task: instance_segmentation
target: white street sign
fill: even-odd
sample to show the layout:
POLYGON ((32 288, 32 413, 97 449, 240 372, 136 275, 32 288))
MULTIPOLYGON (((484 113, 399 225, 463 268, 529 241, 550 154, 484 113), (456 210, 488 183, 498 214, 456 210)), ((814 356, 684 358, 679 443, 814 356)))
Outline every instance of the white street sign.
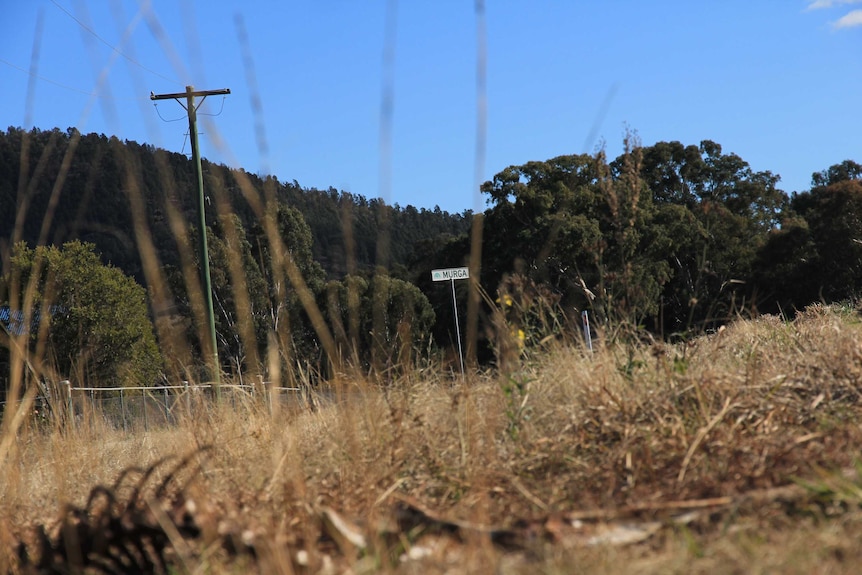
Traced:
POLYGON ((469 279, 469 271, 467 267, 452 268, 432 270, 432 281, 437 282, 450 280, 451 284, 454 317, 462 377, 464 376, 464 365, 463 352, 461 342, 460 328, 457 310, 457 305, 455 289, 455 280, 465 279, 469 279))
POLYGON ((432 270, 432 281, 442 281, 464 279, 469 279, 469 271, 467 267, 463 267, 461 268, 453 268, 432 270))

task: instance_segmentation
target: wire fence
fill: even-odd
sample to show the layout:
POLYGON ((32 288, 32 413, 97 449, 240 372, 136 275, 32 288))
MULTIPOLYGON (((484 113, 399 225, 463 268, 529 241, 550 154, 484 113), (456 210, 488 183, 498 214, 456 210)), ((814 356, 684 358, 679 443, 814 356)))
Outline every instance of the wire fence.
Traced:
MULTIPOLYGON (((62 381, 56 388, 58 397, 53 398, 42 395, 37 397, 33 407, 33 417, 47 423, 59 421, 74 426, 101 425, 114 429, 128 431, 151 430, 175 425, 184 418, 194 418, 206 413, 216 404, 237 407, 243 405, 258 404, 272 411, 274 407, 301 406, 308 400, 308 395, 301 387, 277 387, 264 382, 259 385, 232 385, 190 384, 141 387, 75 387, 68 381, 62 381)), ((4 402, 0 402, 0 413, 5 407, 4 402)))

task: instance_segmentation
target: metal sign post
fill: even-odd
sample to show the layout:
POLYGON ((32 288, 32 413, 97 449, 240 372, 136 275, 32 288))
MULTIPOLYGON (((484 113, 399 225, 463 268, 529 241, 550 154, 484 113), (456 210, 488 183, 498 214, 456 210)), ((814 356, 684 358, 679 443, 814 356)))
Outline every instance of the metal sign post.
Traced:
POLYGON ((454 318, 455 322, 458 347, 461 371, 463 377, 465 373, 464 368, 464 361, 461 341, 460 328, 458 316, 454 283, 456 279, 469 279, 469 270, 465 267, 460 268, 453 268, 432 270, 432 281, 436 282, 449 280, 451 284, 454 318))

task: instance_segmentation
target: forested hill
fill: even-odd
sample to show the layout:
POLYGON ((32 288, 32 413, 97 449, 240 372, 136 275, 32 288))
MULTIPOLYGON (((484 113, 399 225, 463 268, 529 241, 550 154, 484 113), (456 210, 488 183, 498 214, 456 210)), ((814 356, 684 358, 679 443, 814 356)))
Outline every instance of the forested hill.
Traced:
MULTIPOLYGON (((193 163, 187 156, 99 134, 80 134, 74 128, 26 131, 11 127, 0 133, 0 242, 13 239, 58 245, 76 239, 95 244, 103 259, 142 281, 141 260, 134 232, 133 205, 138 201, 161 261, 167 265, 179 265, 177 245, 168 212, 175 208, 191 226, 196 222, 197 185, 193 163), (22 160, 25 165, 24 206, 18 200, 22 160)), ((246 231, 254 229, 257 222, 250 204, 272 196, 282 204, 298 209, 310 229, 312 254, 330 277, 340 278, 349 271, 363 272, 372 269, 378 261, 378 245, 384 229, 389 231, 389 256, 382 263, 396 272, 406 273, 406 266, 414 258, 414 245, 444 236, 459 236, 469 229, 470 213, 453 214, 437 209, 394 206, 330 188, 326 190, 303 188, 296 182, 284 183, 202 160, 207 198, 207 222, 217 222, 217 201, 226 201, 246 231)))
MULTIPOLYGON (((598 155, 569 155, 507 167, 480 188, 490 205, 484 213, 480 285, 495 298, 499 288, 525 295, 522 312, 526 313, 537 299, 556 303, 568 313, 589 308, 600 321, 624 320, 665 335, 721 323, 741 312, 791 312, 817 301, 856 300, 862 295, 862 167, 850 159, 813 174, 811 189, 788 196, 779 187, 779 175, 754 169, 740 157, 705 139, 698 145, 662 141, 647 147, 627 138, 625 153, 614 160, 598 155)), ((188 257, 196 218, 196 175, 187 156, 103 135, 10 128, 0 134, 0 240, 59 245, 73 239, 93 243, 103 259, 143 282, 140 238, 152 238, 158 261, 169 270, 194 268, 188 257)), ((278 231, 321 306, 334 304, 336 286, 324 287, 329 279, 341 283, 348 275, 368 280, 377 265, 387 268, 389 276, 410 282, 422 291, 438 314, 447 307, 446 294, 431 284, 428 269, 468 264, 470 215, 395 206, 338 191, 309 189, 203 161, 216 294, 230 288, 226 253, 242 254, 246 276, 267 286, 270 297, 279 298, 279 280, 269 277, 270 243, 259 219, 264 203, 277 206, 278 231)), ((170 289, 182 301, 182 285, 170 289)))

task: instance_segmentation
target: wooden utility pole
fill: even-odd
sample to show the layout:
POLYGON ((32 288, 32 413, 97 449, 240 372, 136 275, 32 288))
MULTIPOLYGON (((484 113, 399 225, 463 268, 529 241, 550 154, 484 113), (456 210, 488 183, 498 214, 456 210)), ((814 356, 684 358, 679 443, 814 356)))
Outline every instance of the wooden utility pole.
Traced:
MULTIPOLYGON (((151 92, 150 96, 151 100, 175 99, 187 111, 192 152, 197 175, 198 189, 198 200, 197 204, 199 236, 199 257, 201 264, 201 282, 204 290, 212 360, 210 367, 212 380, 215 386, 216 395, 220 400, 220 372, 213 306, 213 302, 206 231, 206 222, 204 204, 203 178, 198 140, 196 112, 207 96, 214 95, 225 95, 230 94, 230 90, 226 89, 202 91, 195 91, 193 86, 186 86, 185 93, 163 94, 157 95, 151 92), (196 106, 195 102, 195 97, 201 97, 200 103, 196 106)), ((206 349, 206 342, 201 343, 206 349)))

